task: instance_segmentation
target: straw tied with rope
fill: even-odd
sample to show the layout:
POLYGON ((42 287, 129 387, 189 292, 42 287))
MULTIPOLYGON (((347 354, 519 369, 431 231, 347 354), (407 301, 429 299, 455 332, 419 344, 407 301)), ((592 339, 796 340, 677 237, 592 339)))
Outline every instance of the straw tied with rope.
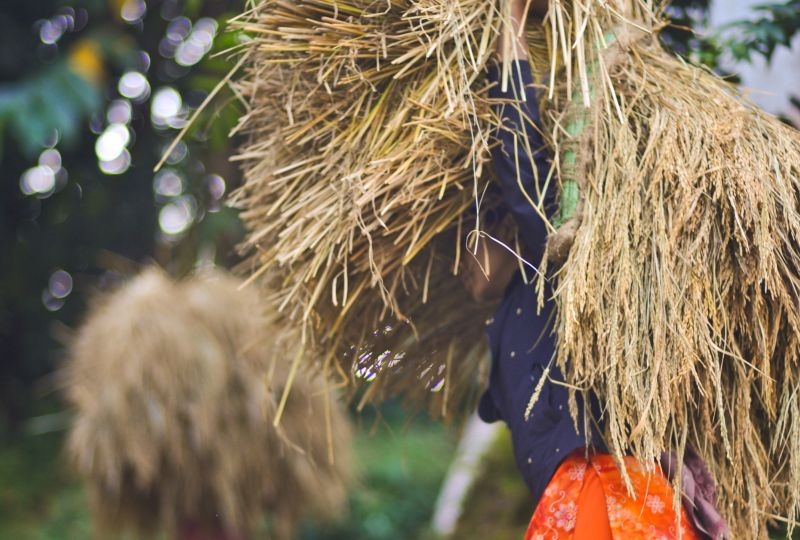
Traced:
MULTIPOLYGON (((683 456, 688 445, 696 449, 718 484, 719 506, 736 534, 765 538, 767 519, 791 521, 800 506, 800 311, 798 307, 800 143, 798 133, 748 104, 731 84, 664 51, 656 36, 663 23, 659 3, 643 0, 551 2, 541 24, 526 25, 527 45, 535 79, 546 81, 540 122, 553 157, 550 181, 556 183, 562 213, 549 217, 538 200, 531 207, 545 217, 551 238, 561 240, 534 265, 542 305, 549 296, 555 303, 555 356, 551 367, 560 369, 572 394, 572 415, 592 392, 602 404, 603 440, 618 461, 630 454, 643 464, 654 463, 667 448, 683 456)), ((233 84, 248 107, 238 130, 248 138, 239 153, 246 183, 234 198, 249 229, 244 269, 269 292, 286 328, 301 328, 304 352, 294 362, 312 362, 350 388, 364 387, 363 404, 399 393, 447 418, 475 401, 484 378, 482 322, 488 315, 486 307, 472 303, 453 276, 464 256, 465 227, 482 236, 481 210, 491 205, 490 136, 502 121, 492 110, 486 71, 499 37, 511 21, 510 4, 481 1, 275 1, 257 2, 233 24, 249 35, 242 74, 233 84), (478 222, 467 227, 464 215, 472 207, 478 222)))

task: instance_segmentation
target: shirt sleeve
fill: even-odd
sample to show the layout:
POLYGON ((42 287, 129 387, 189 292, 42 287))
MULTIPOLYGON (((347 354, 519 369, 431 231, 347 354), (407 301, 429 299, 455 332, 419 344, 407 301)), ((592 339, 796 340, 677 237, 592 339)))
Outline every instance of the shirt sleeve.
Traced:
POLYGON ((541 119, 530 64, 526 61, 513 61, 506 90, 501 87, 500 67, 496 64, 489 69, 490 88, 489 97, 495 101, 493 109, 501 121, 491 146, 491 156, 504 203, 517 222, 522 240, 530 252, 531 263, 538 264, 543 256, 547 237, 547 227, 539 211, 551 216, 554 208, 555 178, 548 180, 550 169, 550 154, 537 127, 541 119), (538 211, 533 205, 539 205, 538 211))

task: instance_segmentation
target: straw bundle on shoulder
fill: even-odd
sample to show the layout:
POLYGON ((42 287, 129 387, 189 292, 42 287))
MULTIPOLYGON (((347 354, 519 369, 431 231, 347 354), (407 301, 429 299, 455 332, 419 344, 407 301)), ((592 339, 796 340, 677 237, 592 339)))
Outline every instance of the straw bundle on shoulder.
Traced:
POLYGON ((599 393, 604 406, 609 443, 618 456, 630 452, 651 463, 666 448, 682 448, 688 443, 700 449, 720 485, 722 508, 737 534, 766 537, 765 523, 770 516, 793 519, 800 503, 800 422, 798 407, 800 348, 800 133, 746 103, 734 88, 705 70, 688 65, 662 50, 654 34, 620 23, 587 80, 594 93, 590 109, 569 105, 560 125, 571 121, 570 114, 582 116, 583 130, 571 138, 564 129, 554 129, 558 146, 577 149, 578 159, 565 176, 577 178, 581 189, 581 216, 567 260, 558 276, 558 362, 572 383, 599 393))
POLYGON ((295 376, 292 393, 278 429, 272 423, 288 372, 286 357, 295 345, 281 341, 260 312, 262 304, 252 290, 239 291, 240 282, 217 272, 174 283, 158 270, 148 270, 114 293, 98 299, 70 348, 66 394, 76 414, 67 442, 69 456, 87 484, 98 531, 129 529, 147 537, 160 528, 172 534, 185 526, 239 532, 251 531, 266 510, 274 521, 280 537, 288 537, 292 525, 306 512, 329 516, 343 507, 349 475, 350 427, 344 414, 330 402, 325 383, 300 373, 295 376), (335 463, 329 459, 329 450, 334 449, 335 463))
MULTIPOLYGON (((362 375, 372 381, 365 399, 376 399, 389 393, 403 393, 415 403, 429 402, 434 415, 449 415, 477 392, 476 378, 483 348, 483 325, 488 309, 471 301, 455 277, 467 228, 464 213, 481 205, 486 185, 487 137, 492 122, 486 95, 485 70, 503 17, 492 1, 301 1, 264 0, 235 23, 252 37, 244 74, 235 85, 249 106, 239 129, 249 139, 237 158, 243 163, 245 186, 233 197, 250 231, 245 250, 250 257, 244 270, 278 292, 275 301, 290 324, 304 327, 306 342, 321 346, 328 366, 335 364, 347 384, 362 375)), ((546 59, 542 32, 536 41, 546 59)))

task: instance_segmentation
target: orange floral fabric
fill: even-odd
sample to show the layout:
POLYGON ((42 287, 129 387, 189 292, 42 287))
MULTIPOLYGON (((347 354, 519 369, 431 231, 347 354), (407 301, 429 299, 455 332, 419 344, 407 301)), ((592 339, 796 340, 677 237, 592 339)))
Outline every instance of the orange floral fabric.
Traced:
MULTIPOLYGON (((585 488, 596 477, 602 487, 608 524, 599 524, 599 529, 607 529, 609 525, 613 540, 700 540, 684 512, 680 507, 680 522, 673 506, 673 491, 670 484, 656 464, 654 472, 647 472, 634 458, 625 458, 625 464, 633 486, 633 494, 629 493, 612 457, 607 454, 592 454, 588 460, 581 451, 570 455, 558 468, 535 510, 524 540, 576 540, 583 535, 575 532, 580 503, 587 504, 587 497, 580 497, 585 488)), ((594 504, 604 504, 601 500, 595 500, 594 504)))

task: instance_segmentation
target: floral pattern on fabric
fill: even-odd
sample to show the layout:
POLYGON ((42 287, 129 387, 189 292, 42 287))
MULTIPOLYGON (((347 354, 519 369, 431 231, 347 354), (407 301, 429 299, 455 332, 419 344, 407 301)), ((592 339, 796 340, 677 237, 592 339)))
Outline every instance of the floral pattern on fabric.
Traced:
POLYGON ((563 461, 549 483, 532 517, 525 540, 572 540, 578 512, 578 503, 588 467, 596 474, 603 489, 611 532, 615 540, 699 540, 682 507, 679 520, 674 508, 672 487, 657 465, 653 472, 647 472, 634 458, 626 457, 625 464, 634 490, 629 492, 612 456, 605 454, 593 454, 588 461, 582 453, 576 451, 563 461))

